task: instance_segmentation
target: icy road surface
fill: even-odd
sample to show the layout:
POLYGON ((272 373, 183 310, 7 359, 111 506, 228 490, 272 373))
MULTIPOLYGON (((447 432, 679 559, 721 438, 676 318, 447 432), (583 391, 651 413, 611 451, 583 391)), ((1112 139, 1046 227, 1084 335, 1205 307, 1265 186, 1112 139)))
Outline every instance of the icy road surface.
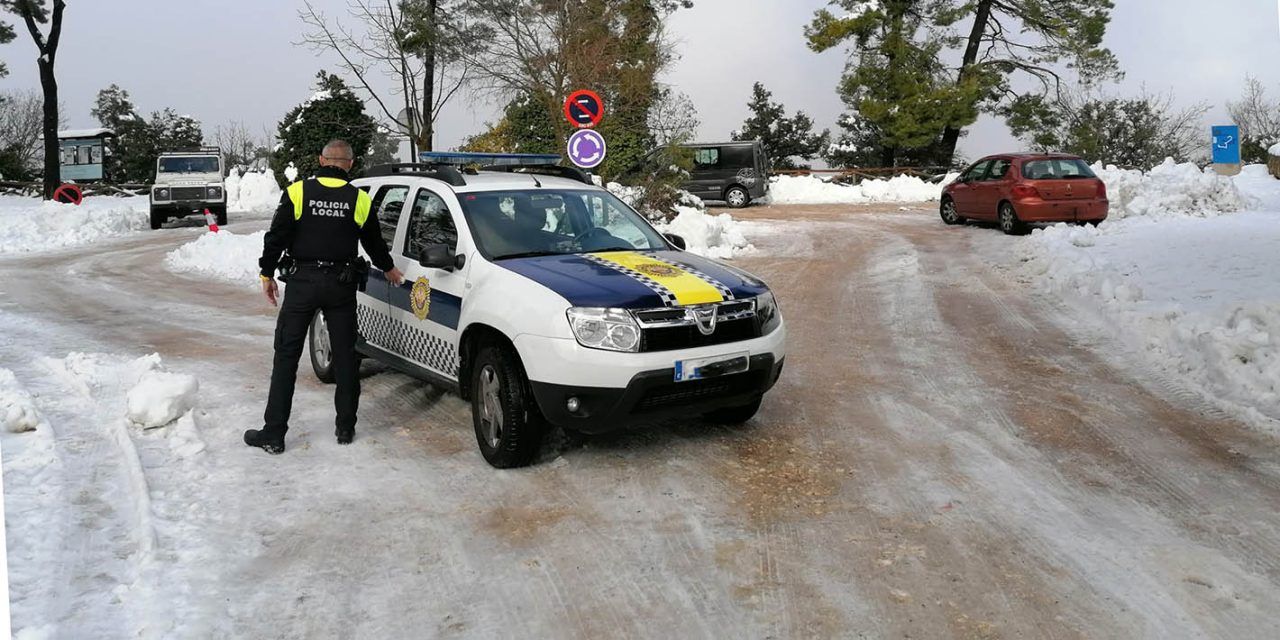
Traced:
MULTIPOLYGON (((1280 613, 1280 446, 1180 394, 1174 382, 1106 363, 1107 344, 1070 339, 1063 308, 1025 293, 974 249, 993 229, 943 227, 929 207, 757 207, 739 215, 756 220, 758 255, 738 261, 773 284, 791 329, 787 370, 757 419, 741 429, 676 423, 575 445, 556 437, 533 468, 503 472, 487 467, 477 453, 465 402, 367 362, 357 442, 340 448, 332 436, 332 394, 302 366, 288 453, 274 458, 240 444, 242 430, 259 426, 269 368, 273 313, 249 288, 173 275, 162 266, 165 253, 199 234, 195 227, 148 232, 69 251, 0 258, 0 365, 13 371, 48 424, 44 431, 2 434, 14 628, 66 638, 350 637, 671 638, 921 637, 992 638, 1256 638, 1274 635, 1280 613), (147 432, 125 425, 120 378, 153 351, 170 371, 197 376, 201 390, 194 420, 147 432)), ((232 221, 238 234, 264 226, 232 221)))

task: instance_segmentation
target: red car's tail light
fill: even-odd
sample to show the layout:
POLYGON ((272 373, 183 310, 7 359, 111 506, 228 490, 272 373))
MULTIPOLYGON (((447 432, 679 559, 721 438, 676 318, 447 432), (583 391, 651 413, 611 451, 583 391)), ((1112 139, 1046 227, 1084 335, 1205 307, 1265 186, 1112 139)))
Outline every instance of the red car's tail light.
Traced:
POLYGON ((1101 180, 1097 180, 1098 188, 1097 192, 1100 199, 1107 199, 1107 192, 1105 183, 1101 180))
POLYGON ((1022 199, 1039 197, 1039 192, 1034 186, 1023 184, 1016 184, 1011 188, 1011 193, 1014 198, 1022 199))

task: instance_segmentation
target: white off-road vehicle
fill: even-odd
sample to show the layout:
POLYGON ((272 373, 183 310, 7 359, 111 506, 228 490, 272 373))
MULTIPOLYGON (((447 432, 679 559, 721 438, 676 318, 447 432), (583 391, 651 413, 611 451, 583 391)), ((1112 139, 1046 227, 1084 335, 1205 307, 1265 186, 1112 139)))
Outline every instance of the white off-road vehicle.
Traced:
MULTIPOLYGON (((741 270, 685 251, 683 238, 659 233, 641 215, 576 169, 556 166, 495 166, 466 174, 449 165, 409 164, 376 166, 354 184, 372 196, 371 224, 376 220, 406 281, 397 288, 376 269, 358 299, 359 353, 459 393, 472 404, 474 430, 482 456, 495 467, 521 466, 533 460, 548 423, 581 433, 599 433, 673 416, 737 424, 751 418, 783 369, 786 330, 775 299, 763 281, 741 270)), ((313 370, 322 381, 333 381, 330 339, 322 314, 316 315, 308 339, 313 370)))
POLYGON ((227 206, 224 182, 225 170, 219 147, 206 147, 197 150, 164 152, 157 158, 156 177, 150 193, 150 227, 158 230, 169 218, 178 218, 194 214, 203 215, 206 209, 215 215, 218 225, 227 225, 227 206))

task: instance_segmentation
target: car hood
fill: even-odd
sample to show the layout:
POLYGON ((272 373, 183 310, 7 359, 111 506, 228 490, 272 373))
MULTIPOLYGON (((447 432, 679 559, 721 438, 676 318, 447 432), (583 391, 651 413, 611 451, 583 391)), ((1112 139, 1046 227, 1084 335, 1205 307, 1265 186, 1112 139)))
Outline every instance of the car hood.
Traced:
POLYGON ((764 283, 746 272, 688 252, 670 250, 635 252, 625 251, 561 255, 499 260, 495 264, 543 285, 565 298, 573 306, 635 309, 682 306, 753 297, 769 291, 764 283))

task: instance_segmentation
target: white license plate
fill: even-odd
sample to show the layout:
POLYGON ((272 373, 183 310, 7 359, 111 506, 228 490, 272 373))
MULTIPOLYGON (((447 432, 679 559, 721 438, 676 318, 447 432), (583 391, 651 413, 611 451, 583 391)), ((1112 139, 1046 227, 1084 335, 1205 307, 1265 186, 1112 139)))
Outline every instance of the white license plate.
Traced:
POLYGON ((742 353, 676 361, 674 368, 674 380, 677 382, 716 377, 744 372, 749 369, 749 352, 742 353))

